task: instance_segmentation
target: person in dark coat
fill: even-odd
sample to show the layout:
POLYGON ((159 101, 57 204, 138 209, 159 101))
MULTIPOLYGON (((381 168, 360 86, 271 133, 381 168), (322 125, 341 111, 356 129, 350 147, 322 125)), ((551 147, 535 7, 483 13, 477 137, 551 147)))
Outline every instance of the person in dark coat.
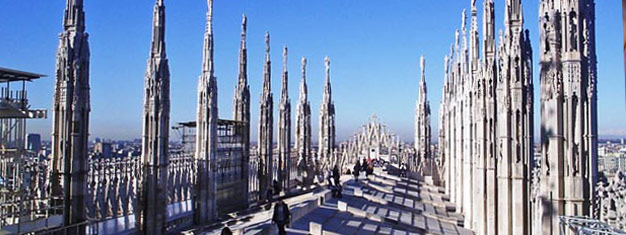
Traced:
POLYGON ((332 171, 332 176, 335 180, 335 182, 339 182, 340 176, 340 172, 338 168, 338 166, 335 166, 332 171))
POLYGON ((400 176, 402 177, 406 177, 406 166, 403 162, 400 169, 400 176))
POLYGON ((272 188, 271 187, 267 189, 266 194, 266 200, 269 205, 272 201, 274 193, 273 192, 272 188))
POLYGON ((329 170, 327 173, 326 171, 325 177, 326 175, 326 179, 328 183, 328 188, 331 189, 332 189, 333 184, 332 179, 332 174, 329 170))
POLYGON ((221 235, 232 235, 232 231, 227 227, 224 227, 221 232, 221 235))
POLYGON ((353 172, 352 172, 354 176, 356 181, 358 181, 358 177, 360 173, 361 167, 360 161, 357 160, 356 164, 354 165, 353 172))
POLYGON ((288 205, 281 199, 275 204, 274 209, 272 220, 272 222, 276 224, 278 228, 279 232, 279 235, 285 235, 286 233, 285 228, 288 223, 289 223, 290 219, 290 214, 288 205))
POLYGON ((364 158, 362 161, 361 166, 361 170, 365 172, 367 175, 368 163, 367 159, 364 158))
POLYGON ((272 192, 276 195, 278 195, 280 193, 281 189, 281 188, 277 180, 273 180, 273 188, 274 192, 272 192))

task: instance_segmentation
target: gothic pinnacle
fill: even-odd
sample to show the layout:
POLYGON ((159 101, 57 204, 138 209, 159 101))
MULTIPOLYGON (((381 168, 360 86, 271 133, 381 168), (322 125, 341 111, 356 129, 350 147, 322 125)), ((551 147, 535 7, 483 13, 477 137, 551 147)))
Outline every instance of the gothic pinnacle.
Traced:
POLYGON ((304 57, 302 57, 301 61, 302 67, 301 65, 302 76, 300 90, 300 101, 302 102, 306 102, 307 96, 307 92, 306 75, 306 71, 307 59, 304 57))
POLYGON ((330 85, 330 60, 328 56, 326 56, 324 60, 325 62, 326 79, 326 85, 330 85))
POLYGON ((282 86, 281 99, 285 101, 288 99, 288 75, 287 68, 288 50, 286 45, 283 49, 283 67, 282 86))
POLYGON ((246 40, 247 22, 247 18, 245 14, 242 15, 241 38, 241 49, 245 49, 246 47, 246 40))
POLYGON ((305 81, 306 81, 306 69, 307 59, 304 57, 303 56, 301 60, 302 68, 301 66, 302 70, 301 68, 302 74, 302 80, 305 81))
POLYGON ((462 14, 462 22, 461 29, 464 34, 465 34, 466 30, 466 18, 467 20, 466 13, 466 9, 463 9, 462 14))
POLYGON ((213 0, 207 0, 207 6, 208 6, 206 27, 205 36, 204 49, 203 53, 204 58, 203 63, 203 71, 213 73, 214 69, 213 56, 213 51, 214 47, 213 42, 212 18, 213 4, 213 0))
POLYGON ((213 9, 213 0, 207 0, 208 11, 207 14, 207 31, 210 31, 212 35, 212 27, 213 9))
POLYGON ((284 46, 283 51, 283 71, 284 73, 287 72, 287 62, 288 50, 287 46, 284 46))
POLYGON ((484 41, 483 45, 484 49, 484 58, 491 57, 488 59, 493 60, 495 52, 495 38, 494 11, 494 7, 493 0, 485 0, 484 4, 483 23, 483 35, 484 41))
MULTIPOLYGON (((420 57, 420 61, 421 75, 422 75, 421 78, 422 83, 425 83, 425 58, 422 54, 420 57)), ((446 59, 447 61, 447 56, 446 59)))
POLYGON ((266 31, 265 38, 265 43, 266 49, 265 47, 266 56, 265 61, 268 62, 270 61, 270 35, 268 31, 266 31))
POLYGON ((154 11, 153 28, 152 51, 153 56, 160 56, 161 58, 165 58, 165 8, 163 0, 157 0, 155 4, 154 11))
POLYGON ((470 35, 471 57, 473 65, 477 69, 478 64, 477 66, 479 55, 479 49, 478 28, 477 15, 476 0, 472 0, 471 17, 470 35))
POLYGON ((523 23, 523 12, 521 0, 507 0, 506 2, 505 19, 505 26, 511 28, 514 26, 519 26, 521 31, 521 26, 523 23))
POLYGON ((64 28, 67 30, 74 30, 84 32, 85 28, 84 16, 83 5, 83 0, 67 0, 65 13, 64 20, 64 28))
POLYGON ((421 79, 420 80, 420 81, 420 96, 423 95, 425 100, 426 86, 425 67, 425 58, 422 54, 420 57, 421 79), (423 94, 421 94, 421 93, 425 93, 423 94))
POLYGON ((266 54, 265 58, 264 75, 263 85, 264 93, 267 92, 269 93, 271 80, 270 76, 271 71, 270 50, 270 37, 269 32, 266 32, 265 37, 265 42, 266 46, 265 50, 266 54))
POLYGON ((459 41, 460 41, 459 39, 460 33, 458 29, 456 30, 455 31, 455 41, 454 46, 455 50, 458 50, 459 46, 459 41))
MULTIPOLYGON (((239 64, 239 76, 238 80, 239 86, 245 86, 247 85, 247 57, 246 40, 247 18, 245 14, 243 14, 242 17, 242 26, 240 47, 239 64)), ((242 88, 239 89, 243 89, 243 87, 242 88)))

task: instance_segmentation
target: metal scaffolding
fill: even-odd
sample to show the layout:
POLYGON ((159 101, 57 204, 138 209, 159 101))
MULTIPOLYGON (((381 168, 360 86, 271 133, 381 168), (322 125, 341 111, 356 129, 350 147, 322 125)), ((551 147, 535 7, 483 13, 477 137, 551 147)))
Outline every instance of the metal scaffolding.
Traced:
POLYGON ((47 115, 46 110, 31 108, 28 102, 26 83, 44 77, 44 75, 4 68, 0 68, 0 227, 3 232, 29 232, 27 228, 29 223, 35 223, 40 219, 48 217, 48 209, 46 197, 45 183, 47 166, 45 156, 41 156, 38 149, 26 149, 26 120, 31 119, 45 119, 47 115))
POLYGON ((615 235, 619 234, 624 235, 626 232, 620 230, 612 227, 605 223, 598 220, 592 219, 587 217, 575 216, 559 216, 560 224, 560 234, 574 234, 585 235, 590 234, 615 235))

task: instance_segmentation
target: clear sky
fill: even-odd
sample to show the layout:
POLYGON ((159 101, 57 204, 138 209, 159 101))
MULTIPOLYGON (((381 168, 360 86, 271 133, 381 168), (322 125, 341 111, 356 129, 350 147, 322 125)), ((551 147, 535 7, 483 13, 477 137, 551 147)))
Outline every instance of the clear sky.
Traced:
MULTIPOLYGON (((419 81, 419 55, 426 56, 426 74, 432 113, 433 137, 437 134, 439 105, 443 78, 443 59, 454 39, 454 30, 461 26, 461 9, 470 7, 470 0, 431 1, 421 0, 324 0, 310 1, 278 0, 214 0, 215 60, 219 91, 219 112, 221 118, 231 119, 233 90, 236 83, 241 16, 244 12, 248 17, 248 38, 249 78, 251 91, 252 137, 256 140, 259 100, 262 79, 265 30, 271 33, 272 85, 276 106, 279 97, 282 66, 282 45, 289 45, 289 89, 294 115, 300 78, 300 57, 305 56, 309 59, 308 73, 309 95, 312 107, 313 134, 316 141, 324 74, 323 56, 331 57, 331 78, 336 109, 336 121, 338 141, 350 135, 374 114, 408 142, 412 142, 414 113, 419 81)), ((91 137, 118 139, 139 138, 141 134, 142 90, 151 36, 151 25, 154 0, 86 0, 85 4, 86 22, 91 48, 91 137)), ((65 1, 17 0, 0 0, 0 66, 40 73, 49 76, 28 85, 31 107, 49 109, 49 119, 29 122, 28 132, 42 133, 42 139, 51 139, 51 105, 54 86, 55 60, 65 1)), ((171 122, 195 120, 197 79, 201 71, 203 33, 205 25, 206 0, 182 1, 165 0, 167 25, 166 38, 171 74, 171 122)), ((626 119, 620 1, 598 0, 597 5, 598 103, 599 135, 626 135, 626 119)), ((534 63, 538 64, 538 0, 524 1, 525 26, 530 29, 535 54, 534 63)), ((496 0, 496 21, 501 29, 503 22, 504 0, 496 0)), ((538 66, 535 66, 535 97, 539 97, 538 66)), ((482 1, 478 1, 479 27, 482 21, 482 1)), ((539 127, 538 106, 536 110, 535 126, 539 127)))

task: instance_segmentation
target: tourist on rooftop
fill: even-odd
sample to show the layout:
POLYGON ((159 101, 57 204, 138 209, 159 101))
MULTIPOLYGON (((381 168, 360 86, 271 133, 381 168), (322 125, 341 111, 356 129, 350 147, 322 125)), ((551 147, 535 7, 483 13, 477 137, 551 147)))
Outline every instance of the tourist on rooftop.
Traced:
POLYGON ((221 235, 232 235, 232 232, 227 226, 223 228, 221 232, 221 235))
POLYGON ((273 195, 274 195, 273 191, 271 187, 269 187, 266 192, 266 202, 269 203, 267 204, 272 203, 273 195))
POLYGON ((340 176, 340 172, 338 168, 338 166, 335 166, 332 171, 332 176, 335 180, 335 182, 339 182, 340 176))
POLYGON ((359 160, 357 160, 355 166, 354 164, 353 172, 352 172, 354 176, 356 181, 358 181, 359 173, 360 175, 361 166, 359 160))
POLYGON ((288 206, 282 199, 278 199, 280 200, 274 205, 274 210, 272 220, 272 222, 276 224, 280 233, 277 234, 282 235, 286 234, 285 227, 289 222, 290 218, 290 214, 288 206))
POLYGON ((277 180, 273 180, 273 186, 274 194, 277 195, 280 193, 281 189, 280 185, 277 180))
POLYGON ((332 172, 330 171, 326 171, 325 176, 326 179, 328 183, 328 188, 331 189, 332 185, 332 172))

